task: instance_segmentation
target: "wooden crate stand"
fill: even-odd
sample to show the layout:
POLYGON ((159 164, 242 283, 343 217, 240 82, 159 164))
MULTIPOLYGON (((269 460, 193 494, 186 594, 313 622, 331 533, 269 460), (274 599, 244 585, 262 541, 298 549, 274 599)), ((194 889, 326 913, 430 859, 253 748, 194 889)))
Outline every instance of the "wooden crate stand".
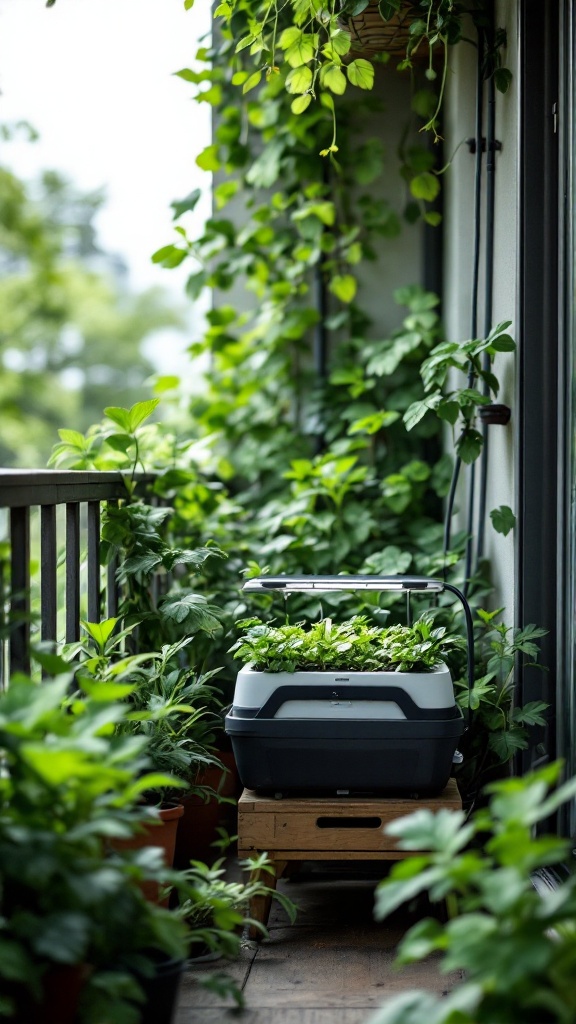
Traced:
MULTIPOLYGON (((411 855, 397 849, 396 840, 383 831, 387 823, 423 808, 435 811, 444 808, 455 810, 461 809, 462 803, 455 780, 450 779, 444 791, 439 796, 422 799, 403 797, 310 797, 277 799, 245 789, 238 804, 238 853, 241 860, 265 851, 273 863, 275 875, 259 871, 259 877, 274 889, 277 880, 297 861, 356 860, 389 860, 411 855)), ((257 897, 250 905, 250 916, 266 925, 272 897, 257 897)), ((259 937, 260 933, 255 929, 251 931, 251 938, 259 937)))

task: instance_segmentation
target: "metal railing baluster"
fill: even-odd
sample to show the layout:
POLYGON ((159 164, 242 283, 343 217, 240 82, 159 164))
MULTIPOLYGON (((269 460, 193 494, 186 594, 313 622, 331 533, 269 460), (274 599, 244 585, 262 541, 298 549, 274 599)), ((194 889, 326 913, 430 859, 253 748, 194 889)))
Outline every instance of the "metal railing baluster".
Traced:
POLYGON ((11 629, 9 643, 10 671, 30 672, 30 507, 15 507, 10 509, 10 526, 11 548, 10 571, 11 615, 11 629))
POLYGON ((100 553, 100 502, 90 500, 87 504, 87 532, 88 536, 87 557, 87 566, 88 572, 87 589, 88 621, 93 622, 99 622, 101 617, 100 553))
POLYGON ((78 641, 80 634, 80 506, 78 502, 66 504, 66 597, 65 601, 66 629, 66 643, 78 641))
POLYGON ((43 641, 55 641, 57 637, 57 539, 56 510, 56 505, 42 505, 41 510, 41 636, 43 641))

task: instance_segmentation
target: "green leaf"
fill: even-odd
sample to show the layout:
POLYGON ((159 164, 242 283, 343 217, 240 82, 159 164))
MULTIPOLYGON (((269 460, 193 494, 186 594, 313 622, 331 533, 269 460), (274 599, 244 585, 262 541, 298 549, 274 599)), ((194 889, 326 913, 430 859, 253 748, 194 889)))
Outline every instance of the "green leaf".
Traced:
POLYGON ((357 280, 351 275, 335 275, 331 280, 329 284, 329 290, 338 298, 343 302, 348 303, 354 299, 357 289, 357 280))
POLYGON ((338 55, 343 56, 349 52, 351 45, 351 38, 348 32, 347 32, 342 29, 337 29, 330 34, 330 45, 338 55))
POLYGON ((129 411, 129 431, 133 433, 151 416, 159 404, 160 399, 156 398, 134 404, 129 411))
POLYGON ((360 58, 348 63, 347 70, 348 78, 351 84, 365 90, 369 90, 373 88, 374 82, 374 66, 367 60, 360 58))
POLYGON ((513 78, 512 74, 507 68, 497 68, 494 72, 494 82, 497 90, 503 93, 507 93, 513 78))
POLYGON ((257 71, 252 74, 249 77, 242 87, 243 95, 255 88, 259 85, 262 77, 262 71, 257 71))
POLYGON ((173 201, 170 205, 174 211, 173 219, 175 220, 179 218, 183 213, 194 210, 202 194, 200 189, 194 189, 185 199, 173 201))
POLYGON ((313 81, 313 75, 311 69, 305 65, 294 69, 289 73, 286 79, 286 87, 288 92, 294 94, 302 94, 307 92, 311 86, 313 81))
POLYGON ((410 191, 415 198, 427 201, 433 201, 438 195, 440 191, 440 184, 437 176, 430 172, 424 172, 411 179, 410 184, 410 191))
POLYGON ((341 95, 345 92, 347 82, 345 76, 338 66, 334 66, 323 67, 321 74, 321 82, 324 87, 329 89, 337 95, 341 95))
POLYGON ((194 5, 195 0, 184 0, 184 6, 185 10, 190 10, 194 5))
POLYGON ((299 96, 292 101, 291 108, 292 113, 297 115, 303 113, 309 106, 312 100, 312 96, 308 93, 307 95, 299 96))
POLYGON ((287 63, 293 68, 297 68, 310 62, 314 57, 316 52, 317 36, 306 34, 299 32, 298 38, 286 49, 285 56, 287 63))
POLYGON ((152 254, 152 263, 157 263, 169 269, 175 268, 183 262, 187 255, 187 251, 179 248, 171 244, 163 247, 152 254))
POLYGON ((457 452, 464 463, 470 464, 478 458, 481 452, 483 444, 483 435, 473 428, 466 428, 458 440, 456 446, 457 452))
POLYGON ((495 530, 505 536, 516 526, 516 518, 513 512, 508 506, 503 505, 498 508, 490 511, 490 517, 495 530))
POLYGON ((423 400, 412 403, 406 411, 403 418, 407 430, 413 429, 420 421, 424 417, 428 411, 436 409, 441 402, 443 397, 441 392, 436 392, 423 400))
POLYGON ((87 449, 89 443, 82 433, 75 430, 62 428, 57 431, 62 441, 69 445, 71 445, 83 451, 87 449))
POLYGON ((500 334, 490 340, 491 347, 496 351, 505 352, 514 352, 516 349, 516 344, 513 338, 507 334, 500 334))
POLYGON ((103 649, 106 643, 112 634, 119 620, 117 617, 112 617, 98 623, 81 620, 81 624, 90 637, 98 644, 99 648, 103 649))
POLYGON ((216 144, 211 144, 204 149, 198 156, 195 161, 197 166, 206 171, 211 172, 216 172, 222 167, 219 158, 219 146, 216 144))
POLYGON ((395 411, 387 411, 381 410, 370 415, 356 420, 349 425, 348 434, 353 435, 359 433, 365 433, 369 435, 375 434, 382 429, 389 426, 400 418, 400 413, 395 411))

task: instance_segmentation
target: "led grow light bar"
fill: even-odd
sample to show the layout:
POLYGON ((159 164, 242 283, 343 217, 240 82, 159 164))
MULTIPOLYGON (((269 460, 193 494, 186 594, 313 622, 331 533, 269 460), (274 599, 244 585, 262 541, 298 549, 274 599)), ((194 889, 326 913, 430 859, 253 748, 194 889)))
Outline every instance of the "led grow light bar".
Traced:
POLYGON ((358 590, 406 592, 413 591, 439 593, 445 589, 444 581, 413 576, 328 575, 308 575, 296 576, 280 575, 259 577, 247 580, 242 587, 243 591, 254 593, 274 590, 286 593, 308 591, 335 591, 358 590))

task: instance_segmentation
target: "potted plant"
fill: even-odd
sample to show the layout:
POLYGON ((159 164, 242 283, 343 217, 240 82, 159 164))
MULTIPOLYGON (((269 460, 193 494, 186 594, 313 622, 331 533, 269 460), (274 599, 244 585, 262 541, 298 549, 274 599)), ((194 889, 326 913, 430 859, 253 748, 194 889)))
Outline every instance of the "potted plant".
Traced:
POLYGON ((303 624, 274 626, 254 619, 243 622, 246 631, 231 649, 245 664, 238 675, 233 706, 226 718, 226 728, 231 737, 242 782, 250 788, 265 791, 289 789, 309 792, 354 790, 429 792, 441 790, 447 782, 458 737, 464 730, 463 715, 456 705, 450 671, 442 659, 465 646, 464 638, 435 625, 430 612, 410 626, 373 626, 364 615, 337 624, 327 617, 306 628, 303 624))
MULTIPOLYGON (((390 46, 390 52, 403 55, 398 69, 411 69, 416 55, 424 55, 428 63, 426 78, 431 81, 440 78, 433 112, 424 127, 437 138, 448 65, 448 46, 467 37, 463 29, 467 17, 482 29, 491 27, 488 4, 456 3, 452 0, 377 0, 342 0, 326 5, 310 0, 287 4, 279 0, 264 3, 260 0, 229 0, 217 7, 216 14, 226 22, 243 70, 236 70, 235 81, 245 94, 277 74, 283 74, 286 89, 293 95, 292 112, 301 115, 317 97, 334 115, 334 98, 345 93, 348 86, 371 90, 374 83, 374 65, 368 57, 381 54, 390 46), (434 67, 436 54, 441 54, 439 72, 434 67)), ((492 46, 485 52, 486 75, 494 74, 497 88, 505 93, 511 81, 510 72, 501 66, 501 48, 505 42, 505 33, 493 31, 492 46)), ((322 154, 331 156, 338 151, 335 129, 333 142, 322 154)))
POLYGON ((235 957, 239 952, 242 933, 246 927, 252 928, 265 935, 266 931, 264 925, 250 917, 250 907, 253 900, 260 898, 276 899, 284 909, 292 923, 295 919, 296 911, 293 903, 283 894, 265 884, 262 880, 262 873, 267 870, 274 871, 270 862, 264 853, 256 858, 251 858, 242 863, 243 871, 251 873, 247 882, 226 877, 223 859, 219 859, 210 867, 201 862, 194 861, 184 875, 191 888, 188 893, 180 886, 180 891, 185 897, 181 903, 179 912, 188 925, 191 957, 195 961, 217 959, 222 956, 235 957))
MULTIPOLYGON (((151 653, 127 654, 121 649, 136 627, 118 631, 119 619, 111 618, 99 623, 82 622, 86 636, 81 641, 65 648, 66 657, 83 657, 76 671, 76 680, 82 691, 98 699, 112 694, 124 702, 125 713, 116 728, 119 735, 145 739, 148 760, 153 771, 164 774, 167 784, 141 793, 141 800, 152 808, 149 825, 128 840, 119 840, 117 844, 143 847, 152 845, 162 848, 166 865, 173 865, 178 824, 184 813, 180 793, 205 790, 195 783, 199 767, 214 765, 222 767, 214 752, 214 728, 218 721, 216 711, 218 705, 217 692, 209 682, 215 672, 199 674, 179 663, 183 651, 191 641, 190 637, 151 653)), ((150 898, 158 898, 158 887, 153 883, 144 887, 150 898)))
POLYGON ((43 658, 44 667, 57 671, 55 679, 38 683, 21 675, 12 679, 8 690, 0 696, 0 751, 3 767, 0 782, 0 1014, 3 1019, 49 1024, 102 1021, 110 1011, 119 1024, 136 1024, 144 998, 140 980, 154 977, 158 957, 181 962, 186 950, 186 927, 173 914, 144 900, 138 884, 149 879, 160 885, 169 878, 154 848, 127 855, 110 850, 109 840, 130 838, 144 818, 140 794, 171 783, 169 777, 150 771, 145 739, 122 735, 118 728, 129 711, 106 692, 91 697, 71 696, 72 672, 60 658, 43 658))

